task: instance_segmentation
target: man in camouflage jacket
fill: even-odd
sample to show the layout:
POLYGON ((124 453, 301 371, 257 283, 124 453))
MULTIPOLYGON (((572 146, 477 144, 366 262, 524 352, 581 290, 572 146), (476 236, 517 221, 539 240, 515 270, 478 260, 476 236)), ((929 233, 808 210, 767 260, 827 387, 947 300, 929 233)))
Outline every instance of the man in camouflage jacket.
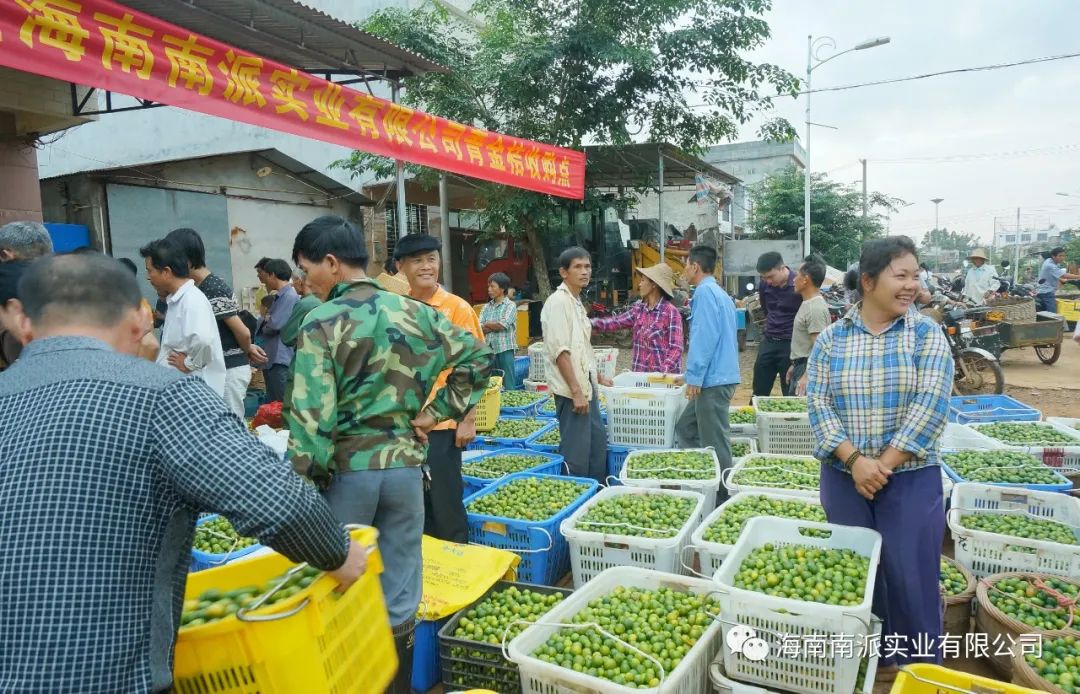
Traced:
POLYGON ((293 468, 316 483, 341 522, 372 525, 380 531, 379 546, 384 565, 382 584, 401 662, 398 679, 390 691, 408 692, 413 621, 421 596, 421 545, 424 511, 421 465, 426 460, 427 434, 440 420, 460 420, 479 400, 488 384, 490 350, 466 331, 455 327, 436 310, 418 301, 386 291, 363 273, 368 260, 362 233, 344 219, 330 216, 317 218, 302 229, 294 242, 293 258, 324 303, 311 310, 301 326, 283 415, 291 433, 290 449, 293 468), (447 384, 427 407, 425 401, 441 371, 451 369, 447 384))

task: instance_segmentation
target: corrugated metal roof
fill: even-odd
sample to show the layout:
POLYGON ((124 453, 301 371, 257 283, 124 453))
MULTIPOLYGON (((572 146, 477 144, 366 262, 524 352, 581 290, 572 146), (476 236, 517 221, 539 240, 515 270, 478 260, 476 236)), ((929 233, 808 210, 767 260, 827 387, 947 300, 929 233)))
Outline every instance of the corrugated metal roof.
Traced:
POLYGON ((601 145, 584 147, 587 159, 586 166, 586 185, 592 187, 609 188, 640 185, 644 182, 655 187, 660 157, 664 158, 664 170, 665 186, 694 186, 697 173, 728 184, 738 183, 739 179, 715 166, 688 154, 668 143, 642 143, 627 145, 601 145))
POLYGON ((345 71, 387 72, 394 76, 423 74, 427 72, 445 72, 446 68, 417 54, 363 31, 318 10, 291 0, 122 0, 131 8, 268 59, 311 72, 330 70, 345 71))

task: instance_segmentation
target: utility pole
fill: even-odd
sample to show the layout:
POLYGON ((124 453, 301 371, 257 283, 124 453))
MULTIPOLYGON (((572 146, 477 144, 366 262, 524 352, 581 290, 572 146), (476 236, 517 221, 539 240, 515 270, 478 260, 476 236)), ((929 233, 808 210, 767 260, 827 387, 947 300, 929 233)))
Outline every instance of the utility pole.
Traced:
POLYGON ((867 182, 867 159, 860 159, 862 167, 862 215, 864 222, 867 220, 868 214, 867 182))
POLYGON ((1020 209, 1018 206, 1016 216, 1017 231, 1016 234, 1016 242, 1014 258, 1013 279, 1014 285, 1018 283, 1018 277, 1020 254, 1020 241, 1021 237, 1020 226, 1020 209))
POLYGON ((935 205, 935 231, 940 230, 939 219, 939 206, 943 199, 941 198, 930 199, 935 205))

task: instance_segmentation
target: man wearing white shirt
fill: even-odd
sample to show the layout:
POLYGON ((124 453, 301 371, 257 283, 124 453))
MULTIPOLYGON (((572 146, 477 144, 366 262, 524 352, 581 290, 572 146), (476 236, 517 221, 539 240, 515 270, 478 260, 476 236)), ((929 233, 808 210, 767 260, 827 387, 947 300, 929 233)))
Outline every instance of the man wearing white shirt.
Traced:
POLYGON ((988 259, 984 250, 976 247, 971 253, 968 259, 971 264, 965 274, 963 295, 977 305, 983 305, 991 293, 999 289, 999 282, 995 279, 996 271, 993 266, 987 263, 988 259))
POLYGON ((225 362, 216 321, 210 302, 189 277, 190 271, 187 257, 182 249, 167 239, 161 239, 150 243, 140 249, 140 255, 144 258, 149 281, 156 290, 167 293, 168 308, 163 326, 157 363, 187 373, 194 373, 204 380, 220 397, 224 395, 226 375, 225 362))

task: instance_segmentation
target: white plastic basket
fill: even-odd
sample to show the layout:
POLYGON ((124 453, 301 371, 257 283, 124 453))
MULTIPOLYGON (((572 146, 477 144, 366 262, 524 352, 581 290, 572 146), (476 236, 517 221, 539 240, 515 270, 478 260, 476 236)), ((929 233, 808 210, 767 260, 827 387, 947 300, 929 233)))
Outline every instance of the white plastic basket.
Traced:
POLYGON ((994 443, 999 447, 1007 450, 1020 451, 1030 454, 1041 460, 1046 465, 1067 476, 1075 476, 1080 475, 1080 431, 1054 421, 1047 420, 1040 422, 1022 422, 1022 424, 1029 424, 1051 429, 1077 439, 1076 445, 1036 446, 1025 446, 1009 444, 993 438, 981 432, 978 424, 967 425, 972 431, 994 443))
POLYGON ((749 449, 749 454, 742 456, 735 456, 734 451, 732 453, 732 461, 737 461, 754 454, 758 452, 757 438, 733 436, 730 441, 733 447, 736 442, 742 443, 748 445, 749 449))
POLYGON ((955 423, 947 423, 940 439, 940 445, 942 449, 980 449, 995 450, 1003 448, 1000 442, 990 438, 964 425, 955 423))
POLYGON ((705 498, 701 513, 708 513, 716 507, 716 497, 720 482, 721 470, 719 460, 713 448, 704 448, 702 449, 683 449, 666 451, 649 449, 634 451, 629 454, 625 460, 619 475, 619 481, 626 486, 655 489, 676 490, 695 492, 700 494, 705 498), (671 479, 664 477, 664 470, 656 470, 656 478, 644 479, 632 479, 627 476, 628 468, 635 459, 646 454, 690 452, 705 453, 713 457, 714 473, 711 477, 700 480, 687 480, 671 479))
POLYGON ((726 510, 753 497, 762 497, 787 501, 795 501, 814 506, 821 507, 820 501, 816 498, 794 496, 769 492, 752 492, 737 494, 728 499, 707 516, 691 535, 690 545, 697 553, 702 574, 708 576, 714 575, 735 545, 704 541, 704 534, 709 526, 719 518, 726 510))
POLYGON ((536 381, 529 379, 524 379, 523 384, 525 390, 532 392, 549 392, 549 387, 546 381, 536 381))
MULTIPOLYGON (((755 423, 749 424, 739 424, 729 423, 731 434, 756 438, 758 437, 758 426, 755 420, 755 423)), ((752 406, 731 406, 729 409, 729 419, 731 413, 749 407, 753 410, 752 406)))
POLYGON ((609 379, 613 379, 616 373, 617 362, 619 351, 617 348, 598 347, 594 349, 594 354, 596 361, 598 375, 605 377, 609 379))
POLYGON ((700 493, 621 486, 615 486, 601 490, 561 523, 560 528, 569 545, 574 586, 579 588, 606 569, 619 566, 632 566, 679 574, 687 572, 681 561, 682 553, 692 531, 701 520, 705 498, 700 493), (696 500, 696 506, 685 523, 673 537, 656 539, 580 530, 574 526, 592 507, 604 500, 625 494, 661 494, 681 496, 696 500))
POLYGON ((543 342, 536 342, 528 347, 529 365, 528 380, 539 382, 546 382, 546 356, 543 342))
POLYGON ((753 403, 757 413, 757 424, 760 450, 766 453, 797 455, 811 455, 814 449, 815 441, 811 432, 808 413, 771 413, 762 411, 761 402, 769 400, 800 400, 805 402, 807 398, 759 396, 753 396, 753 403))
POLYGON ((608 428, 608 444, 638 448, 673 448, 676 423, 687 405, 685 386, 677 385, 673 376, 657 373, 625 373, 614 376, 612 387, 600 387, 607 400, 608 428))
POLYGON ((772 462, 784 459, 794 459, 821 464, 811 456, 783 455, 764 453, 756 453, 741 459, 734 463, 732 467, 722 472, 722 483, 730 494, 749 492, 760 493, 773 493, 817 499, 819 497, 820 479, 810 481, 802 488, 773 487, 737 484, 733 481, 741 470, 756 467, 783 467, 779 462, 772 462))
POLYGON ((1017 489, 974 483, 961 483, 954 486, 947 520, 954 542, 955 560, 970 571, 977 578, 1008 571, 1026 571, 1074 577, 1080 576, 1080 545, 1066 545, 1046 541, 1022 538, 966 528, 960 524, 960 516, 965 512, 987 512, 1003 514, 1024 514, 1040 520, 1051 520, 1071 527, 1080 540, 1080 499, 1062 493, 1017 489))
POLYGON ((526 628, 508 644, 508 658, 519 666, 522 694, 557 694, 580 693, 628 694, 644 692, 655 694, 701 694, 709 688, 709 664, 720 648, 721 624, 714 620, 672 672, 664 677, 659 687, 646 689, 630 688, 542 661, 530 655, 543 645, 591 601, 608 594, 618 587, 633 587, 653 590, 663 588, 702 595, 711 594, 715 588, 711 581, 627 566, 608 569, 568 596, 539 620, 526 628))
POLYGON ((942 474, 943 496, 943 504, 947 511, 951 498, 952 491, 954 487, 954 483, 942 469, 941 476, 942 474))
POLYGON ((804 648, 793 654, 783 648, 785 638, 816 637, 835 635, 860 641, 872 633, 871 606, 881 547, 881 535, 870 529, 786 519, 764 517, 750 519, 734 548, 714 576, 721 608, 721 620, 725 634, 735 626, 750 627, 769 645, 769 656, 762 661, 753 661, 734 651, 726 638, 722 646, 724 668, 731 678, 748 683, 779 687, 786 691, 808 694, 848 694, 855 689, 860 660, 827 647, 822 653, 808 654, 804 648), (766 544, 782 546, 791 544, 852 550, 870 560, 863 601, 857 606, 836 606, 771 596, 734 587, 734 580, 744 559, 755 549, 766 544), (830 532, 830 537, 810 537, 800 533, 805 529, 823 530, 830 532))

